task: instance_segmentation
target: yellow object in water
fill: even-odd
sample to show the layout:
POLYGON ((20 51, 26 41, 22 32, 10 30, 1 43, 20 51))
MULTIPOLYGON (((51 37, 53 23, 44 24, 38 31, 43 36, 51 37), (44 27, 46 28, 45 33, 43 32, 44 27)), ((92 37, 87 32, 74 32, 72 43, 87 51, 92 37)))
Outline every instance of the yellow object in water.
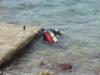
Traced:
POLYGON ((58 42, 58 40, 56 36, 51 32, 49 32, 54 42, 58 42))
POLYGON ((41 72, 40 71, 39 75, 55 75, 55 73, 51 71, 46 70, 41 72))
POLYGON ((58 42, 58 39, 54 36, 53 38, 54 42, 58 42))

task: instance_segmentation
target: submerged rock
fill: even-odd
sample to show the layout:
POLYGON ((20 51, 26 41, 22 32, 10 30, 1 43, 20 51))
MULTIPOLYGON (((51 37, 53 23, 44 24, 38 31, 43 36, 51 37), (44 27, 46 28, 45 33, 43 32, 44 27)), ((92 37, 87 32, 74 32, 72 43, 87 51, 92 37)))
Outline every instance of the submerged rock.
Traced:
POLYGON ((58 66, 61 70, 65 71, 69 70, 70 72, 72 68, 72 65, 70 64, 64 63, 60 63, 62 64, 58 64, 58 66))
POLYGON ((100 53, 99 53, 95 55, 95 58, 100 58, 100 53))
POLYGON ((47 65, 42 61, 38 64, 41 66, 47 65))

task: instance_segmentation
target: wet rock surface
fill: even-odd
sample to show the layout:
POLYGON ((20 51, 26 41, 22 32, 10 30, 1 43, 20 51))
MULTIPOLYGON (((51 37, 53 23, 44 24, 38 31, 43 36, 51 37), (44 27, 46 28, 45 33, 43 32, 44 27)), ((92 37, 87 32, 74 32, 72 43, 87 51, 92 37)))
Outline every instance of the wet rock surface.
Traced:
POLYGON ((72 67, 72 65, 70 64, 64 63, 60 63, 62 64, 58 64, 58 68, 59 68, 64 71, 68 71, 67 70, 71 71, 72 67))

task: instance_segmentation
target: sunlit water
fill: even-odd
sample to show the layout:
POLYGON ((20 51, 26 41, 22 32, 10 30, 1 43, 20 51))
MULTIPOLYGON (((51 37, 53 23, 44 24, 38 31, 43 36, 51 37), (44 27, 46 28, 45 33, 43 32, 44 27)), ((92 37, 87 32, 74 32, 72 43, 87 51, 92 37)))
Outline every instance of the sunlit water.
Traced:
POLYGON ((42 71, 40 70, 48 69, 53 71, 57 73, 57 75, 99 75, 100 73, 100 0, 0 0, 0 21, 3 22, 11 23, 21 25, 36 25, 40 24, 44 26, 42 27, 49 28, 59 28, 64 31, 64 35, 63 36, 59 38, 59 43, 56 45, 51 45, 46 43, 41 39, 33 44, 32 43, 31 48, 27 49, 27 53, 25 53, 23 57, 19 59, 6 69, 5 68, 4 74, 7 75, 38 75, 38 72, 42 71), (62 63, 61 62, 71 63, 73 66, 73 71, 71 72, 67 72, 59 71, 55 65, 58 63, 62 63), (42 61, 47 62, 47 65, 41 67, 39 64, 42 61), (48 65, 49 63, 49 67, 48 65))

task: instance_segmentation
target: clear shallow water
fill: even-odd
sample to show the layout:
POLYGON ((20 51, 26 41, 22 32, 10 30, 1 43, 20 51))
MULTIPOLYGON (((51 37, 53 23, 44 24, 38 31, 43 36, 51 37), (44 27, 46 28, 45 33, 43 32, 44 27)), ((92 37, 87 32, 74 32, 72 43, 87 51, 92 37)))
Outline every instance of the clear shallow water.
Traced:
POLYGON ((96 55, 100 56, 99 54, 100 52, 100 16, 100 1, 98 0, 68 0, 70 1, 62 0, 17 0, 0 0, 0 21, 3 22, 12 23, 22 25, 31 25, 40 24, 44 26, 46 28, 59 28, 65 32, 65 33, 62 38, 61 36, 59 43, 56 46, 47 44, 42 41, 42 39, 35 43, 35 44, 36 45, 32 44, 31 48, 29 48, 27 53, 21 58, 17 61, 11 65, 11 69, 9 66, 6 70, 5 68, 5 74, 8 75, 35 75, 40 71, 44 69, 50 69, 54 71, 60 75, 85 75, 98 75, 100 71, 100 58, 96 58, 95 55, 96 55), (70 72, 63 72, 56 69, 58 67, 54 67, 56 64, 61 62, 66 62, 71 63, 74 67, 74 68, 73 72, 69 73, 70 72), (44 62, 48 62, 51 66, 52 64, 51 68, 48 68, 47 64, 46 66, 41 68, 39 65, 39 62, 43 60, 44 62), (53 60, 55 59, 56 61, 53 60))

